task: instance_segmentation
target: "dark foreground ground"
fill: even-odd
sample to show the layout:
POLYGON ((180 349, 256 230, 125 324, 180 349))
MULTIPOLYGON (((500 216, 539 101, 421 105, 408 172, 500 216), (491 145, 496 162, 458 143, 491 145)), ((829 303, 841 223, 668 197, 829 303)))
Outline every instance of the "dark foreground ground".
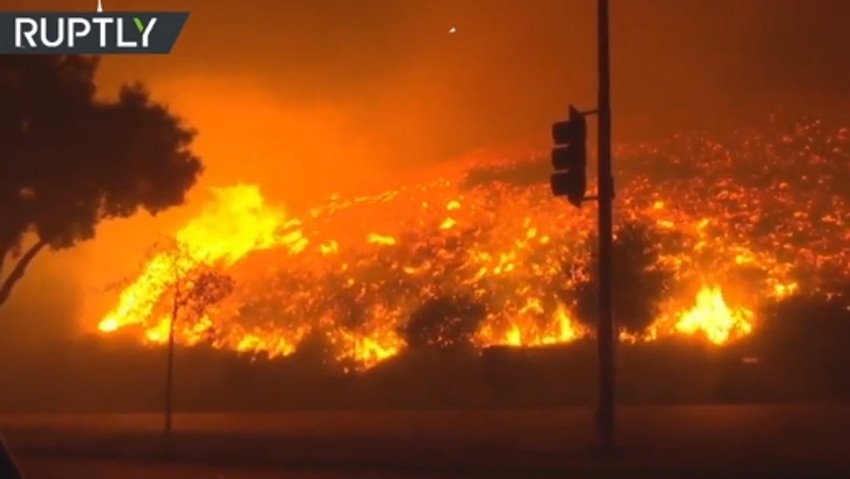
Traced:
POLYGON ((334 412, 302 412, 260 415, 182 415, 175 417, 176 435, 166 442, 161 433, 162 418, 154 415, 79 416, 26 416, 0 417, 0 425, 31 478, 109 478, 162 477, 234 479, 285 477, 292 478, 479 477, 622 477, 626 478, 761 477, 850 477, 850 404, 786 406, 746 406, 626 408, 621 411, 619 433, 620 454, 608 461, 596 455, 590 410, 334 412))
MULTIPOLYGON (((346 479, 354 477, 376 479, 395 479, 399 475, 391 471, 348 474, 344 472, 317 470, 286 471, 250 468, 228 468, 191 465, 170 465, 100 461, 36 460, 26 459, 21 463, 29 479, 209 479, 275 479, 279 478, 294 479, 346 479)), ((434 479, 448 477, 443 475, 433 474, 429 476, 415 476, 423 479, 434 479)))

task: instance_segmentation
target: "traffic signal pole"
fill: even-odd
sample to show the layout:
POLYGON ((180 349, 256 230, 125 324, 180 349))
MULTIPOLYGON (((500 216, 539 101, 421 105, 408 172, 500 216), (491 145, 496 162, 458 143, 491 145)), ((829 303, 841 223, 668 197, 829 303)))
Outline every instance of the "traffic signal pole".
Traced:
POLYGON ((615 409, 615 390, 614 386, 616 338, 612 304, 612 253, 614 185, 612 170, 610 84, 609 21, 609 0, 598 0, 598 173, 597 178, 598 186, 599 258, 599 310, 598 339, 599 382, 597 418, 602 452, 611 453, 614 449, 615 409))
POLYGON ((598 406, 596 417, 601 449, 606 454, 614 451, 615 401, 615 351, 617 339, 612 306, 612 261, 614 184, 612 168, 610 87, 609 22, 609 0, 598 0, 598 106, 596 110, 582 112, 570 104, 568 120, 555 122, 551 127, 554 146, 551 152, 552 165, 555 171, 550 177, 551 192, 556 197, 565 197, 573 206, 580 208, 583 202, 598 201, 599 255, 598 267, 599 309, 597 334, 598 348, 598 406), (596 197, 587 195, 586 168, 587 164, 586 143, 586 125, 585 116, 598 114, 598 184, 596 197))

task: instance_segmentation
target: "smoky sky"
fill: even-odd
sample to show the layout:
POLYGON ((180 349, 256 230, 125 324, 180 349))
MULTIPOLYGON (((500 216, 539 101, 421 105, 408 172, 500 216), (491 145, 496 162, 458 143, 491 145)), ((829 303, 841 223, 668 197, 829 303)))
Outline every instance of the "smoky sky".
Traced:
MULTIPOLYGON (((165 56, 112 56, 104 58, 99 83, 106 95, 123 82, 146 82, 156 97, 198 129, 197 148, 208 166, 202 184, 193 195, 201 196, 205 186, 246 182, 259 184, 268 199, 289 204, 308 204, 329 193, 366 190, 420 166, 446 162, 479 149, 543 140, 550 123, 564 115, 569 102, 584 108, 595 107, 596 57, 595 1, 583 0, 103 0, 105 10, 186 10, 192 14, 172 54, 165 56)), ((850 75, 848 60, 850 2, 843 0, 611 0, 612 78, 615 141, 641 140, 717 119, 733 124, 766 114, 778 102, 808 107, 846 105, 850 75)), ((98 239, 81 247, 78 274, 106 283, 122 272, 114 268, 138 260, 126 258, 129 243, 151 240, 137 231, 172 230, 192 211, 190 207, 155 220, 140 218, 101 228, 98 239)), ((95 0, 3 0, 3 8, 19 10, 95 10, 95 0)))
MULTIPOLYGON (((595 2, 591 0, 322 0, 300 1, 262 0, 105 0, 105 9, 188 10, 192 15, 173 55, 156 58, 124 57, 105 60, 106 80, 178 78, 182 76, 219 77, 248 77, 262 83, 274 100, 286 104, 332 103, 347 113, 356 130, 370 131, 388 149, 379 153, 403 164, 442 161, 475 148, 510 141, 540 130, 562 113, 569 101, 592 107, 595 96, 595 2), (447 35, 450 27, 457 27, 457 34, 447 35)), ((614 106, 619 131, 627 135, 652 118, 655 125, 677 124, 711 114, 736 113, 728 109, 761 98, 807 95, 817 99, 844 94, 850 79, 848 59, 850 3, 842 0, 612 0, 612 38, 614 106)), ((86 0, 15 2, 28 7, 90 9, 97 2, 86 0)), ((239 92, 233 92, 234 107, 238 108, 239 92)), ((345 135, 328 129, 328 136, 345 135)))
MULTIPOLYGON (((418 146, 420 153, 406 152, 410 162, 442 160, 469 149, 519 137, 544 125, 571 101, 592 106, 595 93, 595 3, 591 0, 428 0, 202 1, 138 2, 148 8, 183 8, 194 13, 174 56, 150 61, 150 72, 239 72, 266 78, 276 97, 285 102, 336 101, 351 107, 362 126, 386 130, 386 141, 399 147, 418 146), (449 27, 457 27, 457 34, 447 35, 449 27)), ((847 53, 850 4, 841 0, 613 0, 612 15, 615 108, 623 126, 651 115, 676 122, 690 112, 739 104, 762 96, 843 94, 850 77, 847 53)), ((130 2, 114 2, 119 7, 136 5, 130 2)))

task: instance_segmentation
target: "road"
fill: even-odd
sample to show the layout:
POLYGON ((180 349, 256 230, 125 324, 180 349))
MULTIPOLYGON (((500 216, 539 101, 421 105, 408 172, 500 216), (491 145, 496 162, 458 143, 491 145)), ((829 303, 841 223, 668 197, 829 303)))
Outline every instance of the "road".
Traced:
MULTIPOLYGON (((409 438, 435 437, 464 439, 529 437, 563 440, 565 436, 586 438, 592 434, 592 413, 586 409, 489 410, 365 411, 302 411, 268 414, 239 413, 177 414, 174 420, 176 431, 189 434, 270 434, 294 437, 356 437, 369 436, 409 438)), ((818 433, 850 425, 850 404, 829 404, 653 407, 622 407, 618 415, 620 429, 624 435, 676 436, 694 428, 707 432, 744 434, 750 437, 796 434, 813 429, 818 433)), ((4 430, 39 430, 62 431, 86 434, 110 433, 154 433, 161 431, 163 420, 161 414, 113 414, 37 415, 0 415, 0 427, 4 430)))
MULTIPOLYGON (((40 460, 23 458, 20 462, 24 473, 28 479, 148 479, 152 478, 165 479, 270 479, 280 477, 273 472, 265 471, 238 471, 209 468, 201 466, 163 466, 96 461, 40 460)), ((301 477, 286 475, 295 479, 317 479, 322 476, 306 475, 301 477)))
POLYGON ((159 432, 163 419, 157 415, 1 416, 0 427, 25 465, 32 470, 31 477, 93 478, 116 477, 247 478, 285 477, 324 478, 442 477, 497 476, 522 477, 592 477, 601 471, 612 477, 636 470, 659 470, 657 477, 674 477, 684 471, 701 471, 708 475, 729 477, 730 470, 750 476, 757 471, 840 471, 836 477, 850 477, 850 405, 738 406, 623 408, 619 416, 619 458, 604 461, 591 453, 594 437, 590 410, 463 411, 411 411, 295 412, 279 414, 197 414, 176 416, 177 434, 166 444, 159 432))
MULTIPOLYGON (((321 471, 253 469, 216 468, 200 466, 168 466, 114 462, 51 460, 22 460, 22 467, 27 479, 202 479, 372 479, 398 479, 398 473, 393 471, 360 473, 321 470, 321 471)), ((443 474, 431 474, 429 475, 414 475, 412 479, 453 479, 443 474)))

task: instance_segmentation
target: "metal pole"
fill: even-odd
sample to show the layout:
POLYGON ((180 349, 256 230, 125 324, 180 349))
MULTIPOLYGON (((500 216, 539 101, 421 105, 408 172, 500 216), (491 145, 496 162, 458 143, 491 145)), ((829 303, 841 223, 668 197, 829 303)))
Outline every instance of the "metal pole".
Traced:
POLYGON ((598 421, 600 443, 603 452, 610 453, 614 448, 615 405, 614 391, 615 355, 616 338, 612 306, 612 284, 613 184, 611 149, 610 63, 609 42, 609 0, 598 0, 598 79, 599 83, 598 90, 598 178, 599 264, 599 312, 598 339, 599 372, 598 421))

